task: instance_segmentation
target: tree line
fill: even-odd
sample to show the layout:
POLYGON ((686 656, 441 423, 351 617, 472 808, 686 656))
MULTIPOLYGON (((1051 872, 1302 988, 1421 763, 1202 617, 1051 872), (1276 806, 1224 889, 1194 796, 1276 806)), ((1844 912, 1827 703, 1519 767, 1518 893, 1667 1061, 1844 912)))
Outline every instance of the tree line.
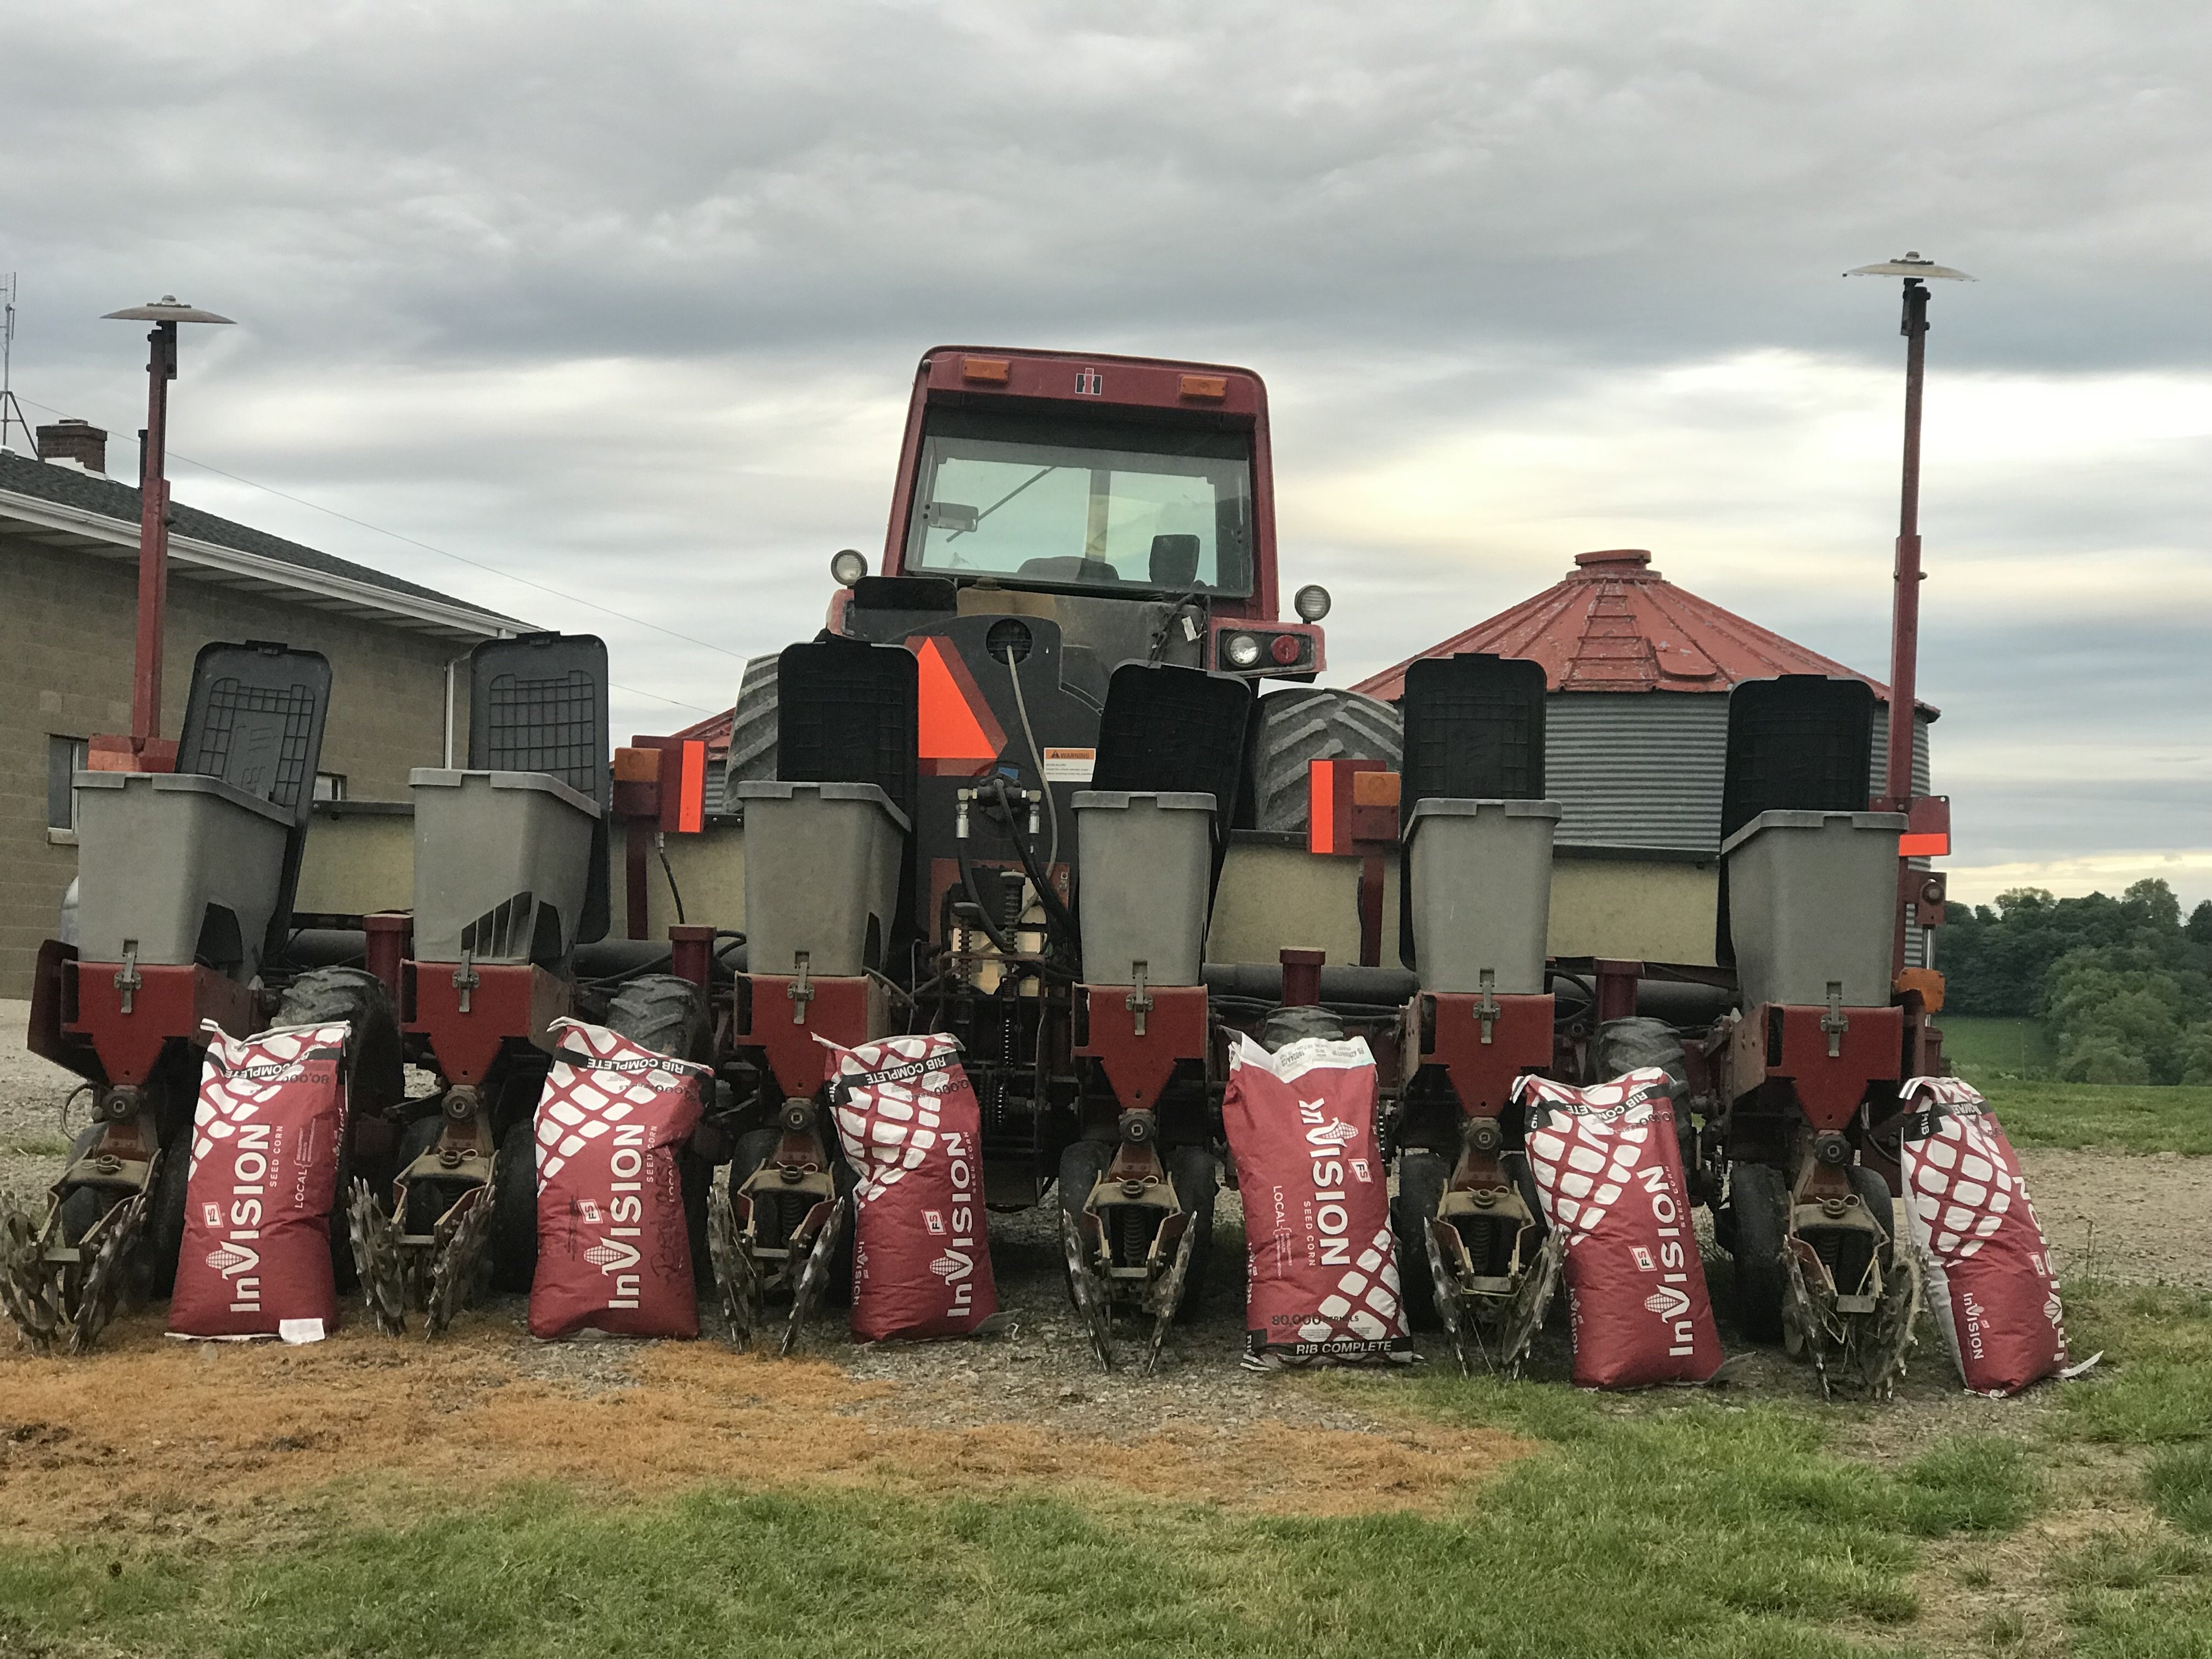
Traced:
POLYGON ((2178 898, 2163 879, 2135 882, 2117 899, 2100 893, 2063 900, 2039 888, 2004 892, 1991 906, 1951 905, 1936 935, 1936 964, 1946 978, 1946 1009, 1960 1014, 2036 1018, 2043 1023, 2057 1050, 2058 1075, 2064 1080, 2091 1083, 2212 1084, 2212 901, 2201 902, 2185 919, 2178 898))

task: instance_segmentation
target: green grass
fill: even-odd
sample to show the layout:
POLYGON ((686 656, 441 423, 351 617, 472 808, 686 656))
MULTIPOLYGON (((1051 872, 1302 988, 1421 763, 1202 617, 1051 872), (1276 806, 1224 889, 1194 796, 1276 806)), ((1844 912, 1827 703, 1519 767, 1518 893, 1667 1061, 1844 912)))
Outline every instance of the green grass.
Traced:
POLYGON ((20 1156, 63 1158, 69 1153, 70 1143, 58 1135, 15 1135, 0 1141, 0 1151, 20 1156))
POLYGON ((2055 1565, 2052 1577, 2065 1592, 2065 1609, 2071 1629, 2067 1652, 2076 1659, 2212 1659, 2212 1552, 2194 1543, 2150 1530, 2099 1534, 2071 1556, 2055 1565))
POLYGON ((2212 1440, 2212 1295, 2172 1287, 2113 1287, 2076 1283, 2064 1290, 2069 1348, 2079 1358, 2102 1351, 2107 1357, 2097 1370, 2061 1392, 2060 1430, 2069 1437, 2112 1445, 2158 1445, 2212 1440))
POLYGON ((1978 1079, 1969 1077, 1990 1100, 2011 1140, 2020 1146, 2112 1149, 2136 1154, 2173 1153, 2212 1157, 2212 1086, 2145 1086, 2083 1085, 2006 1079, 1978 1079))
POLYGON ((1939 1016, 1946 1056, 1961 1075, 1979 1085, 2002 1077, 2038 1079, 2046 1077, 2055 1065, 2056 1054, 2042 1026, 2033 1019, 1948 1015, 1939 1016))
MULTIPOLYGON (((1914 1616, 1920 1540, 2014 1527, 2035 1502, 2035 1484, 2018 1449, 1989 1440, 1945 1443, 1898 1471, 1877 1470, 1831 1453, 1809 1414, 1690 1401, 1623 1416, 1563 1390, 1528 1390, 1562 1438, 1507 1469, 1454 1516, 1268 1520, 1194 1506, 1084 1508, 1036 1498, 936 1504, 865 1493, 707 1494, 631 1507, 536 1490, 398 1528, 264 1537, 253 1550, 0 1550, 0 1651, 70 1652, 70 1644, 289 1659, 308 1655, 505 1656, 789 1655, 1282 1655, 1310 1659, 1385 1655, 1815 1656, 1866 1651, 1826 1626, 1894 1629, 1914 1616)), ((1449 1420, 1498 1421, 1494 1390, 1431 1387, 1424 1406, 1449 1420)))
POLYGON ((2212 1537, 2212 1446, 2201 1443, 2170 1449, 2153 1460, 2146 1471, 2146 1486, 2158 1512, 2184 1530, 2200 1536, 2212 1537))

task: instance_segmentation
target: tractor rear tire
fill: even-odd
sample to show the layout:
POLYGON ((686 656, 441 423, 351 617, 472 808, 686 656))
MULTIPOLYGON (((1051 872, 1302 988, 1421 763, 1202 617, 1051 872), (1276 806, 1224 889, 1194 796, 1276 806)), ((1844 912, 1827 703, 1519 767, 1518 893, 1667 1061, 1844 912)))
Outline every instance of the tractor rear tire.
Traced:
POLYGON ((1871 1215, 1881 1226, 1886 1239, 1894 1240, 1894 1200, 1885 1179, 1876 1171, 1863 1164, 1853 1164, 1845 1171, 1850 1185, 1871 1215))
POLYGON ((1401 769, 1402 752, 1402 717, 1390 705, 1349 690, 1301 685, 1266 694, 1255 705, 1251 793, 1254 827, 1265 830, 1302 832, 1308 827, 1310 814, 1309 763, 1315 760, 1354 758, 1380 760, 1390 771, 1401 769))
POLYGON ((775 780, 778 753, 779 656, 771 653, 750 658, 744 669, 735 704, 732 733, 726 764, 726 811, 735 799, 734 786, 742 781, 775 780))
POLYGON ((1179 1200, 1193 1216, 1188 1226, 1196 1230, 1187 1274, 1176 1311, 1178 1321, 1187 1322, 1197 1317, 1204 1300, 1214 1252, 1214 1211, 1218 1186, 1218 1163, 1209 1146, 1181 1146, 1166 1148, 1163 1158, 1179 1200))
POLYGON ((532 1288, 537 1256, 538 1193, 534 1114, 526 1114, 512 1122, 500 1141, 500 1158, 493 1197, 495 1210, 489 1253, 494 1290, 505 1294, 527 1294, 532 1288))
POLYGON ((1769 1165, 1738 1161, 1730 1171, 1729 1205, 1733 1213, 1732 1247, 1738 1325, 1747 1340, 1765 1343, 1778 1341, 1783 1334, 1786 1275, 1783 1258, 1787 1227, 1788 1188, 1782 1173, 1769 1165))
POLYGON ((1451 1170, 1443 1154, 1425 1148, 1407 1148, 1398 1158, 1398 1193, 1390 1204, 1401 1294, 1409 1329, 1431 1330, 1440 1328, 1436 1309, 1436 1288, 1428 1256, 1426 1226, 1437 1217, 1451 1170))
POLYGON ((358 1287, 358 1273, 346 1218, 352 1178, 356 1171, 354 1148, 362 1117, 383 1112, 404 1097, 404 1084, 401 1036, 389 992, 380 980, 363 969, 334 966, 311 970, 296 977, 283 994, 275 1019, 276 1027, 290 1028, 344 1023, 349 1027, 345 1059, 346 1134, 341 1142, 331 1221, 331 1248, 337 1291, 343 1296, 358 1287))

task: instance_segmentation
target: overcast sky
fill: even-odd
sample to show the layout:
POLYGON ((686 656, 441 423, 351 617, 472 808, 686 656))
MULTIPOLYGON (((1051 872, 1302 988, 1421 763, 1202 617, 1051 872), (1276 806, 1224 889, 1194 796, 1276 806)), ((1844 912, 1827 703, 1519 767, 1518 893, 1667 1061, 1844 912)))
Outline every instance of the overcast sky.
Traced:
POLYGON ((0 66, 0 268, 21 273, 15 385, 26 400, 131 433, 143 422, 143 347, 97 313, 170 291, 242 324, 189 333, 173 423, 181 455, 577 597, 563 599, 179 462, 182 498, 541 624, 603 634, 615 657, 617 735, 671 730, 729 702, 743 659, 818 627, 836 548, 878 550, 914 362, 935 343, 1053 346, 1241 362, 1270 385, 1285 580, 1330 585, 1332 680, 1346 684, 1548 586, 1583 549, 1642 545, 1672 580, 1864 671, 1885 674, 1902 363, 1894 283, 1839 280, 1844 268, 1917 248, 1982 280, 1939 288, 1930 340, 1922 696, 1937 705, 1936 779, 1957 803, 1954 897, 2033 882, 2073 892, 2163 873, 2191 901, 2212 896, 2212 39, 2200 3, 1830 4, 1431 3, 497 4, 6 6, 0 66))

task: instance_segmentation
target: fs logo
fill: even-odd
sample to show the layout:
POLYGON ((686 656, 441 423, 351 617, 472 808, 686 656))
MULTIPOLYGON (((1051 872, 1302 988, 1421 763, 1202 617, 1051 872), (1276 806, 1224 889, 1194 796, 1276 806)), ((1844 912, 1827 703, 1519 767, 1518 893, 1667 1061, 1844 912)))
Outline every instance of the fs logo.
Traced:
POLYGON ((1102 396, 1103 391, 1103 374, 1094 369, 1079 369, 1076 377, 1075 392, 1077 395, 1102 396))

